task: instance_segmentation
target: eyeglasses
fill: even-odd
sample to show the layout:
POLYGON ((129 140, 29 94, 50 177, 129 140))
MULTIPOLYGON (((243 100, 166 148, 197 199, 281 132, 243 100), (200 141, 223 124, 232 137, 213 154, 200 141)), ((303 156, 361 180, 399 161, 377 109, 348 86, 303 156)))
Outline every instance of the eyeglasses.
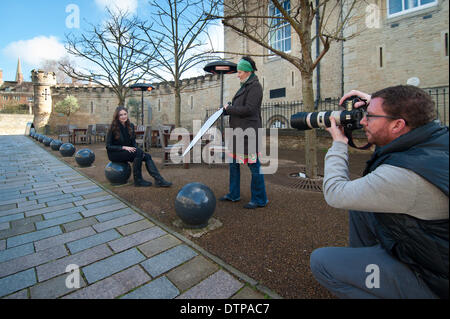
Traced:
POLYGON ((385 115, 378 115, 370 114, 366 111, 363 112, 363 113, 366 118, 385 118, 397 120, 397 119, 401 119, 401 118, 385 115))

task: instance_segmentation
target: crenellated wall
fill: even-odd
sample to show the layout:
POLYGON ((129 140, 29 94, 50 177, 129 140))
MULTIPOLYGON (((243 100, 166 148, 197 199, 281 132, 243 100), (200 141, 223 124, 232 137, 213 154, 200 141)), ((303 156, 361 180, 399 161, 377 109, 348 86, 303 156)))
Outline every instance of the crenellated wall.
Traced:
MULTIPOLYGON (((106 124, 110 123, 118 101, 112 89, 92 85, 56 84, 51 86, 52 108, 69 94, 76 97, 80 106, 80 110, 71 116, 70 123, 84 128, 89 124, 101 123, 106 124)), ((183 88, 181 94, 181 126, 191 130, 193 120, 204 120, 206 110, 220 106, 220 76, 207 74, 203 76, 182 80, 183 88)), ((174 123, 174 98, 173 89, 169 83, 154 83, 152 92, 144 92, 144 124, 149 124, 156 127, 160 124, 174 123)), ((47 121, 52 131, 56 130, 57 125, 67 124, 67 116, 53 112, 47 121)), ((125 106, 132 97, 141 103, 141 91, 131 91, 130 96, 126 99, 125 106)), ((135 118, 131 117, 133 123, 141 124, 135 118)))

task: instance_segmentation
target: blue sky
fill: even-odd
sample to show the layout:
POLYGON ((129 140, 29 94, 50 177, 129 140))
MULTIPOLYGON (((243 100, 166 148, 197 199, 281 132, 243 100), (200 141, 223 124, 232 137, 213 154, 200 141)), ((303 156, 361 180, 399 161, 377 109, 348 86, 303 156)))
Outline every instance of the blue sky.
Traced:
POLYGON ((44 59, 56 60, 64 56, 65 52, 64 46, 65 34, 80 32, 88 28, 88 23, 97 24, 101 23, 104 18, 106 6, 117 5, 122 9, 126 9, 130 12, 136 13, 142 18, 149 14, 150 7, 147 0, 22 0, 14 1, 0 0, 0 68, 3 72, 3 81, 15 80, 15 76, 18 58, 20 57, 23 75, 26 81, 30 81, 30 73, 32 69, 37 69, 44 59), (76 24, 76 11, 79 11, 79 28, 76 24))

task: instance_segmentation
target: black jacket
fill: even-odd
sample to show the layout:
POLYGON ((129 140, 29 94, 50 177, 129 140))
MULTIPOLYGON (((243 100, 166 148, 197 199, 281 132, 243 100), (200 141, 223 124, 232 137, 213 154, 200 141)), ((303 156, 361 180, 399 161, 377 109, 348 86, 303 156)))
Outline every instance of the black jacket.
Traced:
POLYGON ((122 146, 126 146, 137 147, 135 137, 135 129, 133 123, 130 123, 132 133, 130 137, 127 128, 121 125, 120 126, 120 134, 119 139, 116 139, 110 128, 107 134, 106 143, 106 148, 108 152, 120 151, 122 150, 122 146))
MULTIPOLYGON (((409 266, 429 287, 436 294, 442 298, 448 298, 449 282, 448 283, 449 265, 449 226, 448 219, 436 220, 421 220, 405 214, 375 213, 377 237, 381 245, 393 256, 409 266)), ((415 129, 384 146, 376 149, 372 157, 368 162, 364 175, 370 173, 382 164, 387 164, 408 169, 421 176, 441 190, 448 198, 449 176, 449 138, 448 127, 442 127, 437 122, 433 122, 415 129)))
MULTIPOLYGON (((245 138, 244 150, 244 154, 247 155, 249 150, 248 143, 255 143, 256 147, 256 151, 258 151, 258 128, 262 128, 261 110, 261 106, 263 95, 262 87, 256 75, 252 74, 248 80, 243 84, 232 99, 232 105, 226 108, 224 115, 230 115, 229 123, 231 128, 235 129, 240 128, 244 131, 249 128, 254 129, 256 140, 252 138, 245 138)), ((237 153, 235 149, 233 153, 237 153)))

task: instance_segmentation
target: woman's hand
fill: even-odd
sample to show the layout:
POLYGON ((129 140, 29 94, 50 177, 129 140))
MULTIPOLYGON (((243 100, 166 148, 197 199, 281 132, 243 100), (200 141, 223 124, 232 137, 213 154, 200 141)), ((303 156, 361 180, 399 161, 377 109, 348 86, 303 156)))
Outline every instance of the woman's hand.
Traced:
POLYGON ((122 149, 127 151, 131 153, 135 152, 136 150, 136 148, 127 146, 122 146, 122 149))
POLYGON ((325 129, 332 135, 333 141, 338 141, 348 144, 348 139, 345 135, 343 131, 343 128, 341 127, 336 126, 336 122, 334 118, 335 117, 330 117, 331 126, 328 128, 325 129))

